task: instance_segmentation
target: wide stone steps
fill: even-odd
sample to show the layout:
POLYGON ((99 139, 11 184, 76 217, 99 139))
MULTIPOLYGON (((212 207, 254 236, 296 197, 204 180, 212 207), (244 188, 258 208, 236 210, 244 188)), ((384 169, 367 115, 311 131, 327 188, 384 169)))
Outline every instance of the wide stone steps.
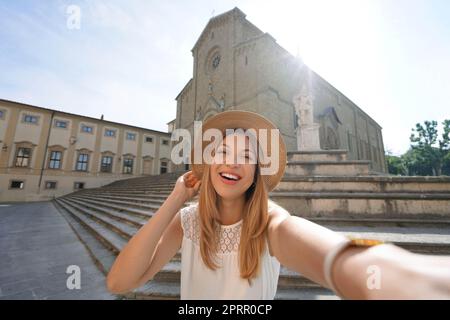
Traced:
MULTIPOLYGON (((129 239, 136 230, 125 224, 101 215, 83 210, 69 201, 62 199, 56 199, 55 202, 58 209, 68 221, 79 238, 86 247, 96 263, 105 275, 111 267, 116 256, 127 242, 125 239, 129 239), (99 240, 102 246, 98 246, 99 240)), ((161 299, 179 299, 179 284, 181 267, 179 254, 177 254, 155 277, 152 281, 130 293, 124 296, 130 298, 161 299)), ((281 267, 277 297, 285 299, 292 298, 315 299, 317 294, 330 298, 336 298, 329 289, 321 288, 316 284, 296 273, 281 267)))
MULTIPOLYGON (((58 204, 67 210, 72 214, 77 216, 79 220, 83 221, 84 225, 89 225, 91 232, 95 231, 97 238, 101 238, 104 242, 114 238, 110 231, 104 238, 102 234, 98 234, 98 230, 102 230, 101 228, 97 228, 96 224, 100 224, 124 239, 129 240, 138 229, 110 218, 91 211, 87 211, 65 199, 57 199, 58 204), (86 217, 80 217, 80 215, 84 215, 86 217)), ((280 279, 281 277, 280 283, 288 287, 317 286, 316 284, 303 277, 302 277, 295 273, 284 268, 282 268, 280 279)), ((179 281, 179 274, 174 274, 180 271, 180 263, 175 261, 167 265, 162 271, 161 280, 172 281, 179 281)), ((116 247, 113 241, 108 247, 116 247)))
POLYGON ((151 191, 151 192, 158 193, 165 193, 169 192, 170 193, 173 189, 173 187, 169 188, 153 188, 148 186, 136 188, 132 186, 128 186, 128 187, 115 188, 111 188, 105 189, 105 190, 117 192, 127 192, 132 188, 133 191, 137 192, 141 192, 143 193, 151 191))
POLYGON ((128 240, 121 236, 116 232, 105 226, 89 218, 83 213, 76 209, 68 205, 62 200, 56 199, 55 201, 69 214, 73 217, 75 221, 91 232, 94 237, 115 254, 119 254, 121 250, 128 240))
POLYGON ((343 198, 358 199, 396 199, 419 200, 450 200, 450 193, 423 193, 392 192, 388 193, 376 192, 338 192, 340 191, 332 192, 310 192, 288 191, 277 191, 269 193, 271 197, 287 196, 288 197, 304 197, 322 199, 339 199, 343 198))
POLYGON ((76 197, 82 199, 86 199, 90 200, 106 202, 112 205, 117 205, 117 208, 135 209, 137 208, 142 209, 146 211, 152 212, 156 210, 161 206, 164 201, 154 201, 150 199, 148 201, 142 202, 142 199, 139 203, 134 201, 122 200, 118 199, 114 197, 106 197, 98 195, 87 195, 82 195, 76 197))
POLYGON ((141 226, 132 225, 128 223, 121 219, 116 219, 112 218, 108 215, 103 214, 92 210, 89 210, 80 205, 75 203, 70 200, 61 199, 62 202, 68 205, 79 213, 84 215, 94 222, 98 223, 109 229, 113 231, 122 237, 126 240, 129 240, 138 230, 141 226))
MULTIPOLYGON (((286 174, 277 188, 270 195, 271 199, 283 206, 291 213, 308 219, 343 234, 366 238, 374 238, 389 242, 415 252, 429 254, 450 254, 450 218, 448 214, 450 190, 446 189, 450 179, 410 179, 406 182, 400 177, 377 177, 366 174, 355 175, 355 162, 348 161, 342 152, 320 154, 315 153, 315 157, 322 157, 318 167, 325 168, 329 162, 340 162, 343 167, 352 168, 353 172, 351 177, 322 174, 321 176, 310 176, 309 173, 317 174, 318 171, 311 170, 308 153, 288 155, 290 165, 304 166, 305 171, 303 176, 292 176, 286 174)), ((158 176, 144 177, 117 181, 101 188, 83 190, 55 200, 55 204, 66 219, 99 268, 106 275, 118 253, 137 230, 151 218, 173 189, 174 183, 183 172, 158 176)), ((153 279, 143 286, 121 297, 137 299, 179 299, 180 289, 180 252, 153 279)), ((276 299, 334 299, 338 298, 329 290, 321 287, 295 272, 282 268, 280 274, 278 289, 276 299)), ((359 162, 358 165, 369 165, 359 162)))
MULTIPOLYGON (((388 193, 372 192, 308 192, 286 191, 274 191, 269 194, 270 198, 285 208, 293 214, 304 217, 319 217, 323 216, 335 218, 352 217, 356 218, 381 217, 386 219, 397 218, 419 218, 423 219, 438 218, 445 214, 450 206, 450 193, 418 193, 392 192, 388 193)), ((117 210, 130 211, 143 214, 150 214, 158 209, 168 195, 161 195, 153 194, 128 196, 132 194, 132 189, 129 195, 111 194, 102 195, 97 193, 91 194, 87 193, 70 195, 75 197, 117 210)))
POLYGON ((370 227, 402 227, 406 228, 411 227, 421 227, 444 228, 448 228, 450 231, 450 219, 421 219, 393 218, 364 218, 360 217, 356 218, 349 218, 327 217, 308 217, 307 219, 311 221, 326 227, 333 226, 344 226, 351 227, 349 226, 370 227))
MULTIPOLYGON (((380 218, 372 217, 364 217, 359 213, 352 218, 346 211, 342 218, 335 215, 329 217, 311 216, 307 216, 305 213, 305 206, 300 209, 296 208, 290 212, 309 219, 320 224, 326 223, 328 225, 332 225, 377 226, 419 226, 423 225, 436 226, 449 226, 450 219, 437 218, 432 215, 425 216, 420 219, 404 216, 401 217, 397 216, 385 216, 380 218)), ((156 203, 152 198, 155 195, 128 197, 121 197, 120 194, 103 196, 105 195, 96 194, 89 197, 87 193, 84 199, 87 199, 97 201, 101 199, 103 204, 108 202, 110 199, 113 201, 112 205, 114 208, 116 203, 115 199, 120 200, 122 204, 121 208, 124 206, 146 209, 146 207, 141 205, 147 203, 156 203)), ((167 196, 159 196, 158 201, 159 205, 163 203, 167 196)), ((89 202, 86 203, 92 207, 95 209, 95 205, 93 205, 89 202)), ((318 198, 317 201, 323 204, 324 201, 318 198)), ((101 208, 102 204, 97 207, 101 208)), ((155 212, 158 208, 154 208, 155 212)), ((273 200, 275 197, 271 196, 273 200)))
POLYGON ((78 199, 89 203, 97 205, 106 207, 114 210, 126 212, 136 215, 136 216, 147 217, 151 216, 159 207, 160 206, 152 206, 155 208, 151 209, 147 209, 147 205, 145 209, 139 209, 127 207, 126 205, 119 205, 115 203, 112 203, 108 201, 99 201, 89 197, 85 196, 71 196, 70 198, 78 199))
POLYGON ((135 183, 131 182, 122 184, 121 185, 105 186, 105 188, 112 189, 118 189, 125 188, 129 186, 137 187, 138 188, 147 187, 162 188, 166 188, 174 185, 175 183, 175 181, 171 182, 163 183, 148 183, 144 182, 140 183, 135 183))
POLYGON ((319 176, 328 176, 332 175, 339 176, 350 176, 369 175, 370 171, 369 169, 370 161, 362 160, 344 160, 339 162, 333 161, 288 161, 285 170, 285 174, 289 175, 312 176, 312 175, 319 176))
POLYGON ((62 204, 59 200, 54 201, 55 206, 62 215, 67 221, 74 232, 80 241, 85 247, 96 265, 102 273, 106 276, 114 262, 116 257, 114 250, 109 247, 95 236, 95 233, 89 231, 88 227, 85 226, 81 221, 77 220, 76 215, 72 215, 70 209, 62 204))
MULTIPOLYGON (((126 295, 127 298, 136 299, 159 299, 157 300, 166 299, 180 299, 180 288, 178 283, 163 283, 150 281, 142 288, 143 292, 134 292, 126 295)), ((310 288, 304 288, 300 290, 287 288, 278 288, 275 296, 275 300, 338 300, 340 299, 329 290, 318 287, 312 287, 310 288)))
MULTIPOLYGON (((415 229, 407 228, 398 228, 362 227, 359 225, 355 228, 347 226, 340 228, 334 225, 328 225, 327 227, 347 235, 351 235, 369 238, 376 238, 385 241, 391 242, 406 249, 419 253, 450 254, 450 240, 447 242, 441 242, 446 238, 450 239, 450 232, 442 237, 433 237, 438 240, 423 241, 427 239, 427 234, 433 234, 433 230, 437 230, 439 233, 447 227, 424 230, 419 231, 426 234, 421 237, 416 237, 410 231, 415 229), (405 236, 403 234, 405 233, 409 233, 405 236)), ((126 230, 121 230, 119 224, 115 225, 119 233, 127 234, 126 230)), ((128 232, 130 236, 133 234, 128 232)))
POLYGON ((167 198, 170 193, 164 194, 147 193, 143 194, 138 194, 131 192, 129 194, 125 194, 120 192, 111 192, 103 191, 105 192, 96 191, 98 192, 93 192, 87 193, 84 195, 95 196, 101 196, 105 198, 112 197, 116 199, 120 199, 136 201, 147 200, 163 201, 167 198))
POLYGON ((274 191, 320 192, 348 192, 353 193, 357 192, 404 193, 450 193, 449 182, 450 184, 450 177, 408 177, 386 176, 360 176, 356 177, 322 176, 293 176, 285 175, 277 187, 274 191))
POLYGON ((353 217, 357 218, 362 217, 409 218, 414 217, 419 218, 441 218, 449 215, 450 201, 450 193, 404 193, 350 192, 309 192, 287 191, 272 191, 269 197, 293 214, 305 217, 316 217, 320 216, 337 217, 353 217))
POLYGON ((118 211, 114 210, 95 205, 73 198, 66 197, 66 198, 59 199, 71 205, 79 207, 81 211, 82 210, 88 212, 96 212, 107 216, 111 218, 121 222, 126 223, 132 226, 139 227, 146 223, 151 216, 146 217, 146 218, 130 214, 124 213, 126 212, 118 211))
POLYGON ((157 198, 155 197, 150 196, 142 197, 133 197, 117 195, 116 195, 94 194, 96 195, 89 195, 89 197, 95 197, 96 199, 100 199, 111 200, 112 203, 116 203, 137 204, 135 205, 141 207, 141 204, 149 204, 160 207, 164 202, 166 200, 167 196, 162 196, 157 198), (121 202, 116 202, 118 200, 121 202))
POLYGON ((91 189, 90 192, 76 193, 70 195, 105 195, 122 196, 129 197, 144 198, 161 199, 165 199, 170 193, 171 192, 143 191, 136 191, 136 192, 131 188, 130 188, 126 190, 128 191, 119 192, 121 191, 114 191, 104 190, 104 193, 100 190, 95 189, 91 189))
POLYGON ((175 182, 179 176, 185 173, 187 171, 177 171, 179 172, 167 173, 158 175, 144 176, 124 179, 118 180, 111 183, 106 186, 113 186, 126 184, 133 183, 160 183, 175 182))

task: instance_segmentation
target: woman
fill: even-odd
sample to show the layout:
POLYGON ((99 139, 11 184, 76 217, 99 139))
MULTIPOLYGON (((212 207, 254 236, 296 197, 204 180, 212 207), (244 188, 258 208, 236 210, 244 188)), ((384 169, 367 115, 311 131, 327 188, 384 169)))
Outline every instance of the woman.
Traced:
MULTIPOLYGON (((222 133, 223 141, 219 141, 213 148, 211 163, 202 158, 201 164, 192 164, 192 170, 179 177, 172 192, 156 213, 132 238, 118 256, 107 277, 107 286, 112 293, 125 293, 146 283, 169 262, 180 249, 182 253, 181 288, 181 299, 273 299, 276 293, 280 264, 298 272, 315 282, 334 291, 343 298, 354 299, 381 299, 450 298, 450 258, 415 254, 390 244, 382 244, 371 241, 352 241, 337 233, 301 218, 291 215, 284 209, 268 199, 268 192, 274 189, 283 176, 286 162, 286 150, 281 136, 263 145, 260 134, 247 135, 242 130, 277 129, 272 123, 258 114, 242 111, 227 111, 210 118, 203 126, 204 131, 215 127, 222 133), (278 169, 273 174, 264 174, 269 153, 273 156, 272 146, 278 146, 275 159, 278 163, 278 169), (376 270, 380 279, 375 287, 370 285, 368 270, 376 270), (183 208, 184 203, 192 199, 198 192, 199 198, 198 202, 183 208), (227 134, 226 129, 244 129, 227 134)), ((206 145, 202 142, 202 154, 206 145)))

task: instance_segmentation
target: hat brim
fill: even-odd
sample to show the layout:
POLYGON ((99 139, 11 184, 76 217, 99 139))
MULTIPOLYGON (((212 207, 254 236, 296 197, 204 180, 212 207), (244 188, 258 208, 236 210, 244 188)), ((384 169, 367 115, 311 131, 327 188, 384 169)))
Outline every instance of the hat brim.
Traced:
MULTIPOLYGON (((267 129, 267 133, 271 129, 279 130, 273 123, 266 118, 256 113, 247 111, 237 110, 232 110, 219 113, 208 119, 202 126, 202 130, 201 134, 197 139, 202 138, 205 131, 214 128, 220 130, 224 135, 227 129, 233 129, 237 128, 248 129, 255 129, 257 133, 257 138, 259 142, 259 129, 267 129)), ((279 131, 278 140, 278 169, 275 174, 261 176, 265 182, 268 192, 272 191, 277 186, 284 174, 285 170, 287 157, 285 144, 280 131, 279 131)), ((198 179, 202 178, 206 166, 202 158, 202 163, 193 163, 192 159, 194 159, 194 146, 191 150, 191 165, 193 173, 198 179)), ((268 134, 266 138, 267 142, 267 150, 269 151, 266 156, 271 157, 270 151, 272 150, 271 134, 268 134)), ((202 141, 202 154, 207 145, 211 143, 210 141, 202 141)))

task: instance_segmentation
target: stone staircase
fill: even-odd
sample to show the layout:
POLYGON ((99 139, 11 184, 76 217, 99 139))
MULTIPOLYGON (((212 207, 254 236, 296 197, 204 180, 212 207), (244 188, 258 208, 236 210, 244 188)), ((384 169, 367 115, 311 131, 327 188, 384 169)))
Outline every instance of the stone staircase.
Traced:
POLYGON ((429 219, 433 221, 450 218, 450 177, 415 177, 383 176, 370 172, 368 161, 347 161, 346 150, 329 150, 325 151, 308 152, 304 151, 288 152, 288 162, 284 178, 278 186, 270 195, 273 200, 279 203, 292 213, 305 217, 325 217, 329 219, 352 219, 371 218, 390 219, 395 218, 406 222, 410 219, 422 219, 425 224, 429 219))
MULTIPOLYGON (((55 205, 68 222, 79 239, 84 245, 100 270, 106 275, 113 263, 116 256, 131 237, 156 211, 171 191, 177 178, 181 173, 167 174, 156 177, 149 177, 118 181, 101 188, 83 190, 54 200, 55 205)), ((180 267, 180 254, 177 254, 156 276, 154 280, 122 297, 128 298, 147 299, 179 299, 180 267)), ((289 270, 282 267, 276 299, 337 299, 332 292, 289 270)))
MULTIPOLYGON (((321 175, 323 168, 311 153, 288 153, 288 165, 285 176, 277 188, 270 194, 270 198, 280 204, 293 214, 299 215, 343 234, 379 239, 394 243, 411 251, 429 254, 450 254, 450 179, 441 177, 437 178, 406 178, 370 175, 369 169, 364 176, 359 175, 360 170, 346 169, 347 175, 321 175), (316 164, 312 176, 305 176, 293 171, 292 167, 298 167, 300 162, 304 166, 316 164)), ((66 219, 77 236, 84 245, 100 270, 106 275, 117 255, 130 238, 156 211, 172 190, 176 179, 184 172, 179 172, 117 181, 101 188, 82 190, 54 200, 55 205, 66 219)), ((179 299, 180 265, 180 257, 178 253, 152 280, 140 288, 120 297, 135 299, 179 299)), ((338 299, 332 292, 315 284, 301 275, 282 267, 280 275, 276 299, 338 299)), ((347 161, 343 152, 329 153, 322 152, 318 155, 325 166, 329 166, 331 162, 347 161)), ((346 162, 341 168, 355 164, 346 162)))

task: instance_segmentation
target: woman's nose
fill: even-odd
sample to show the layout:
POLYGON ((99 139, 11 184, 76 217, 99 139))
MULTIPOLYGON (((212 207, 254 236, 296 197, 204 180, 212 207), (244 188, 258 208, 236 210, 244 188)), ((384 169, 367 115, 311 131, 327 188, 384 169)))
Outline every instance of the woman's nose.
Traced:
POLYGON ((232 169, 239 168, 240 166, 240 164, 238 163, 226 163, 226 166, 232 169))

